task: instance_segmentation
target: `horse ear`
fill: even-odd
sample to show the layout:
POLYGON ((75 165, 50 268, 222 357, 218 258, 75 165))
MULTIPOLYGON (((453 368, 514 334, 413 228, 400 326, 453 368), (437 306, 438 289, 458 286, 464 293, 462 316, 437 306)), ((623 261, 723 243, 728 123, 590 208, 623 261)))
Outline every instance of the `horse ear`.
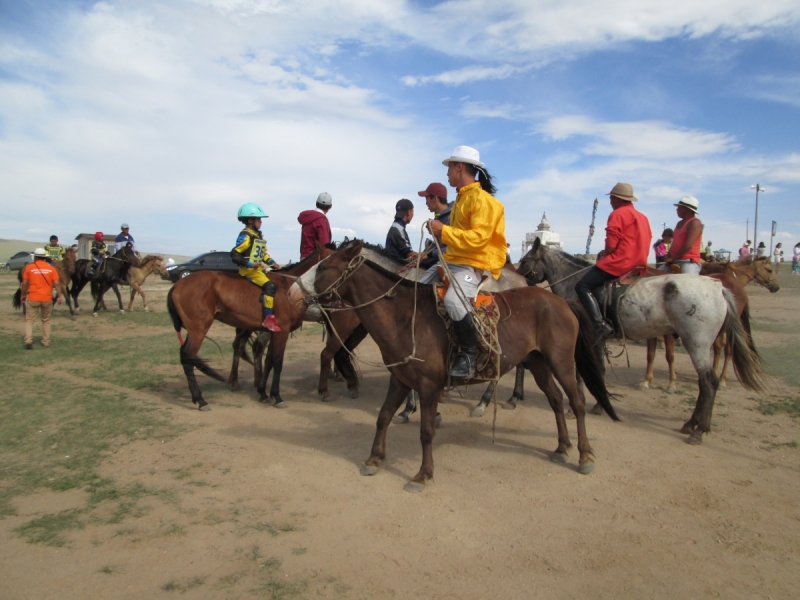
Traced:
POLYGON ((541 246, 541 239, 538 237, 536 237, 533 244, 532 250, 535 251, 541 246))
POLYGON ((344 252, 345 256, 349 259, 351 259, 358 255, 362 251, 363 244, 361 241, 357 241, 351 246, 345 249, 344 252))

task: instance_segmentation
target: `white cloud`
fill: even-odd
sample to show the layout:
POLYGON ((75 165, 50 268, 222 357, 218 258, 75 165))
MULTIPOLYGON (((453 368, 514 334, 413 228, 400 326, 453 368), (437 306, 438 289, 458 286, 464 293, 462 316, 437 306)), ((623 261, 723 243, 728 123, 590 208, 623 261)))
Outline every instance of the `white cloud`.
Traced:
POLYGON ((698 157, 729 152, 740 148, 732 135, 685 128, 658 121, 618 122, 597 122, 587 117, 578 115, 557 117, 550 119, 538 127, 538 131, 552 140, 562 141, 575 136, 584 136, 596 139, 582 148, 583 153, 591 155, 661 158, 681 158, 698 157))
POLYGON ((523 107, 517 105, 505 104, 493 104, 485 102, 466 102, 462 107, 460 111, 463 116, 473 118, 500 118, 509 120, 517 118, 517 115, 521 112, 523 107))
POLYGON ((751 97, 768 101, 787 104, 800 108, 800 75, 787 76, 771 75, 757 76, 754 82, 749 82, 740 89, 746 89, 745 94, 751 97))
POLYGON ((425 76, 406 76, 401 78, 401 82, 408 86, 417 86, 432 83, 438 83, 447 85, 456 86, 477 81, 506 79, 521 72, 526 70, 531 67, 520 67, 509 65, 504 65, 497 67, 471 66, 444 72, 435 75, 425 76))

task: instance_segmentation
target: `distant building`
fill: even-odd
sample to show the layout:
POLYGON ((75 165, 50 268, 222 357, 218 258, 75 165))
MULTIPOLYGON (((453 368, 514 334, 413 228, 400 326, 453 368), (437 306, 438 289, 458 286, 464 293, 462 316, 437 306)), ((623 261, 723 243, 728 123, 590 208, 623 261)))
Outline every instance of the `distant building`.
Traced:
MULTIPOLYGON (((94 233, 81 233, 76 238, 78 249, 78 259, 89 259, 92 241, 94 240, 94 233)), ((103 240, 109 248, 109 252, 112 256, 115 251, 114 249, 116 234, 105 234, 103 240)))
POLYGON ((536 231, 532 233, 526 233, 525 240, 522 245, 522 254, 525 255, 532 246, 537 238, 539 239, 541 244, 561 250, 563 250, 563 246, 560 240, 560 235, 552 230, 546 218, 546 213, 544 213, 540 223, 536 231))

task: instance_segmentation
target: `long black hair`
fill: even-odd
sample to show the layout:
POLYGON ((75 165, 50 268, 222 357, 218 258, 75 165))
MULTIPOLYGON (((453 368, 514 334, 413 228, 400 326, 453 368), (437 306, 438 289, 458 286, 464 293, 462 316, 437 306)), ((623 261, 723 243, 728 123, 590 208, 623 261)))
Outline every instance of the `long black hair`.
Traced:
POLYGON ((493 182, 491 175, 485 167, 480 167, 467 163, 462 163, 465 165, 467 172, 471 175, 476 177, 476 179, 480 184, 483 190, 492 195, 496 193, 497 189, 493 182))

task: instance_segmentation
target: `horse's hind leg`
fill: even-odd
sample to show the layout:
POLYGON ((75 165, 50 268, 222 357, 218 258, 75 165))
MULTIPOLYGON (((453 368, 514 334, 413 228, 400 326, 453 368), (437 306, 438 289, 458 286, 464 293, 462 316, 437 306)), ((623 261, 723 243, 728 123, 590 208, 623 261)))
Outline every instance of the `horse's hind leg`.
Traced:
POLYGON ((251 333, 237 327, 235 337, 232 344, 233 348, 233 358, 230 373, 227 382, 231 390, 235 391, 239 390, 238 371, 240 358, 244 350, 244 348, 251 333))
POLYGON ((537 385, 545 395, 555 415, 558 434, 558 447, 551 456, 551 461, 559 463, 565 463, 571 445, 562 402, 563 397, 561 391, 555 383, 552 373, 543 356, 536 353, 529 356, 525 364, 529 367, 537 385))
POLYGON ((195 366, 200 346, 204 336, 193 336, 188 334, 185 342, 180 349, 180 358, 183 369, 186 376, 193 403, 198 405, 199 410, 203 411, 211 409, 203 397, 195 375, 195 366))
POLYGON ((122 297, 118 286, 116 283, 112 284, 112 288, 116 296, 118 301, 119 311, 121 312, 125 312, 122 297))
POLYGON ((653 379, 654 364, 657 345, 657 338, 647 338, 647 363, 645 376, 638 386, 641 391, 649 390, 651 384, 653 379))
POLYGON ((697 344, 693 344, 684 340, 684 345, 689 353, 698 375, 698 382, 699 392, 697 402, 691 418, 684 425, 680 431, 685 434, 690 434, 687 443, 695 445, 702 443, 702 435, 710 431, 710 426, 716 392, 718 388, 719 382, 713 370, 709 354, 710 348, 698 348, 697 344))
POLYGON ((674 359, 675 337, 670 334, 664 336, 664 342, 666 359, 668 364, 669 376, 669 382, 665 392, 669 393, 677 393, 677 376, 674 365, 674 359))
POLYGON ((441 392, 441 387, 427 381, 419 389, 421 411, 420 428, 420 437, 423 454, 423 460, 419 471, 404 487, 405 491, 413 493, 422 491, 427 481, 433 479, 433 460, 432 443, 434 438, 438 413, 438 402, 441 392))
POLYGON ((379 413, 376 426, 376 432, 370 456, 361 470, 361 474, 368 476, 377 473, 385 456, 386 438, 388 427, 398 409, 409 393, 410 388, 401 383, 395 375, 391 374, 386 398, 379 413))

